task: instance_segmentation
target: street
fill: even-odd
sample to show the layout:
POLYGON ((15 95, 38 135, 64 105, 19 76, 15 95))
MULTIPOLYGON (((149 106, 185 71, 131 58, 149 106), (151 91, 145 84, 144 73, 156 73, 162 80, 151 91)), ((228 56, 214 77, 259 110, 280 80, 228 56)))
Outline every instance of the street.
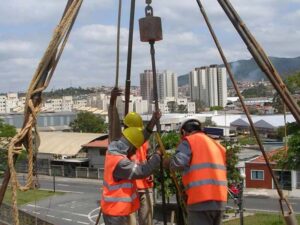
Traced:
MULTIPOLYGON (((77 224, 94 225, 99 211, 99 202, 101 191, 102 182, 99 180, 75 179, 57 177, 55 181, 55 187, 56 191, 66 192, 66 194, 62 195, 53 196, 47 199, 35 203, 35 202, 30 203, 21 207, 21 209, 29 213, 54 224, 65 225, 77 224)), ((270 198, 262 196, 246 196, 244 199, 244 203, 246 211, 280 212, 280 209, 278 199, 270 198)), ((39 178, 40 188, 42 189, 53 190, 53 177, 48 177, 44 176, 39 178)), ((289 200, 295 212, 300 214, 300 198, 293 198, 289 200)), ((228 204, 233 206, 231 199, 228 204)), ((103 224, 102 219, 99 224, 103 224)), ((160 223, 156 221, 158 225, 160 223)))

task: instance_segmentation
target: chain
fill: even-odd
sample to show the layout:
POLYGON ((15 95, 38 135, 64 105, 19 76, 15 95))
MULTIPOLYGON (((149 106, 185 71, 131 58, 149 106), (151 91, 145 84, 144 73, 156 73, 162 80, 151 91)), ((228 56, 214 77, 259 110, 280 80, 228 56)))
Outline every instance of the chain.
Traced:
POLYGON ((146 0, 147 7, 146 5, 145 10, 145 15, 148 16, 153 16, 153 9, 151 5, 150 5, 152 2, 152 0, 146 0))

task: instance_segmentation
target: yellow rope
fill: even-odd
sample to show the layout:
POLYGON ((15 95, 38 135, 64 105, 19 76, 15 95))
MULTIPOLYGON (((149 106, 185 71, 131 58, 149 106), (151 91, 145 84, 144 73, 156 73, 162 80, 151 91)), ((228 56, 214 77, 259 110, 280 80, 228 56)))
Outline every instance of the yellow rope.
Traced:
MULTIPOLYGON (((42 59, 41 60, 30 84, 26 98, 24 113, 25 114, 23 127, 20 132, 13 137, 8 148, 8 162, 11 178, 12 196, 13 216, 14 224, 19 225, 17 201, 17 190, 26 191, 32 187, 34 182, 33 175, 34 177, 33 168, 33 158, 34 154, 33 141, 38 138, 38 133, 36 129, 36 122, 37 116, 41 109, 41 102, 40 95, 34 95, 38 94, 47 88, 50 78, 44 79, 48 74, 51 69, 53 70, 56 54, 61 43, 64 38, 67 38, 66 35, 75 19, 77 15, 83 0, 74 0, 68 9, 54 32, 52 39, 42 59), (16 171, 14 165, 14 159, 16 154, 20 154, 22 150, 22 145, 26 148, 28 155, 27 154, 28 162, 28 173, 25 185, 21 186, 18 181, 16 171), (46 83, 41 83, 41 81, 46 81, 46 83)), ((61 47, 62 49, 65 45, 64 43, 61 47)), ((51 70, 51 77, 53 73, 51 70)))

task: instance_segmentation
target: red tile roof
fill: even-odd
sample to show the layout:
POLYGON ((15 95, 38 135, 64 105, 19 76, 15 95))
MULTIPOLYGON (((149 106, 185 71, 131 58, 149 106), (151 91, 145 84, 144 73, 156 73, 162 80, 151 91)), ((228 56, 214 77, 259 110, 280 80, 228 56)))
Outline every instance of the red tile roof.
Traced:
POLYGON ((105 140, 99 140, 93 141, 83 145, 81 146, 84 147, 99 148, 107 148, 108 146, 108 139, 103 139, 105 140))
MULTIPOLYGON (((284 148, 285 147, 273 150, 266 152, 268 158, 270 162, 271 163, 276 164, 276 161, 271 158, 276 154, 281 151, 283 151, 286 149, 284 148)), ((266 162, 263 155, 260 156, 246 163, 266 163, 266 162)))

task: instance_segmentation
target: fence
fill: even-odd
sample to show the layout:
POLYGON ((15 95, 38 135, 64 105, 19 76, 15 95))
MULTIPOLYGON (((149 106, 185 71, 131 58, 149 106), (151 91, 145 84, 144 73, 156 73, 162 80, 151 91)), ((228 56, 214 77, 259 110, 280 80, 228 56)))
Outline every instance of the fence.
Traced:
MULTIPOLYGON (((73 167, 62 165, 51 165, 51 167, 47 166, 37 166, 37 174, 40 175, 56 176, 67 177, 81 178, 96 179, 103 179, 103 174, 104 168, 99 168, 79 167, 73 167)), ((26 173, 28 172, 28 168, 27 164, 17 164, 16 166, 17 172, 22 173, 26 173)))
MULTIPOLYGON (((23 211, 19 210, 19 218, 20 224, 25 225, 34 225, 38 224, 39 225, 54 225, 50 223, 42 220, 23 211)), ((12 217, 13 219, 12 213, 12 209, 9 205, 2 203, 1 207, 0 208, 0 225, 8 225, 13 224, 13 222, 12 217)))
POLYGON ((99 179, 103 179, 103 173, 104 169, 102 168, 97 169, 97 168, 78 167, 76 167, 76 177, 78 178, 82 178, 99 179))

